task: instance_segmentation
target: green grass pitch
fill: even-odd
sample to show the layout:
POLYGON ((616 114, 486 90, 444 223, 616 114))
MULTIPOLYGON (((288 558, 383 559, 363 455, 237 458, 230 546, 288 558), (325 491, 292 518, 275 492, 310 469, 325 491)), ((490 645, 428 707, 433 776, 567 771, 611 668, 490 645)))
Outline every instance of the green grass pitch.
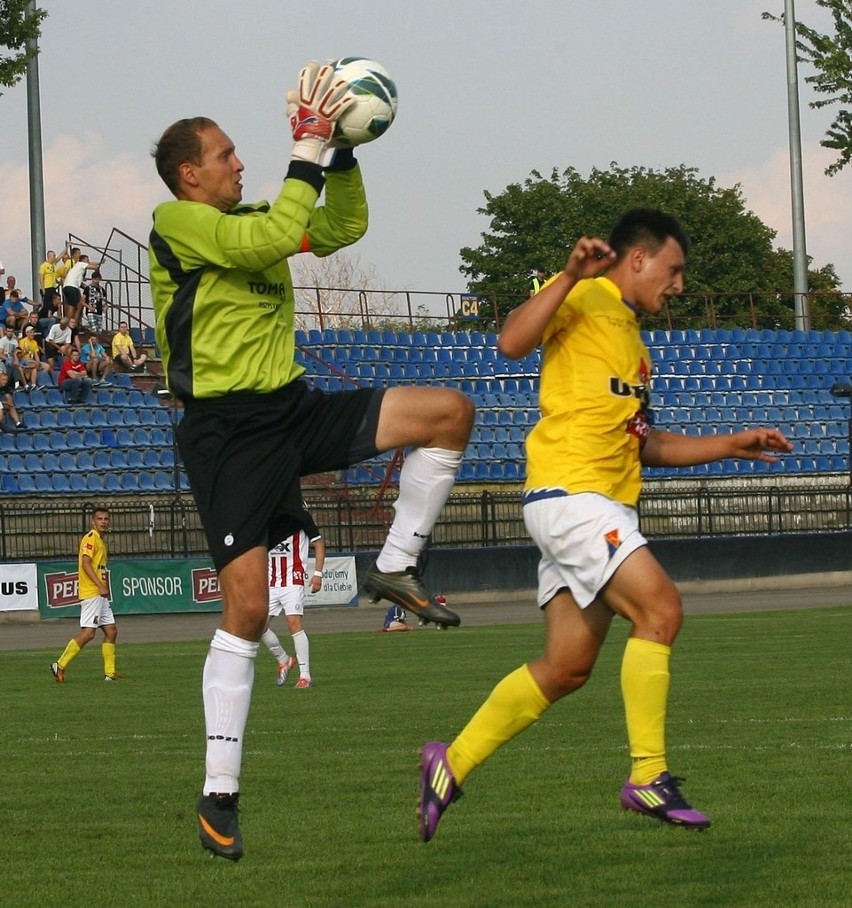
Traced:
POLYGON ((170 906, 369 906, 373 908, 552 906, 619 908, 678 905, 694 908, 848 908, 852 901, 849 775, 852 609, 688 617, 675 651, 668 726, 669 768, 688 779, 684 794, 714 821, 704 834, 671 828, 619 809, 618 793, 628 767, 618 676, 626 625, 617 621, 589 685, 562 702, 466 780, 465 796, 450 808, 433 843, 418 842, 415 820, 418 747, 428 739, 452 737, 503 674, 539 654, 543 631, 537 624, 390 635, 361 633, 315 635, 311 640, 315 687, 306 691, 275 687, 273 660, 261 650, 245 746, 241 823, 247 852, 238 865, 208 857, 197 842, 193 806, 202 781, 204 743, 199 679, 207 643, 120 645, 118 652, 124 683, 104 684, 99 646, 92 643, 71 666, 65 686, 56 685, 48 670, 54 651, 1 652, 0 721, 3 767, 0 902, 17 908, 170 906))

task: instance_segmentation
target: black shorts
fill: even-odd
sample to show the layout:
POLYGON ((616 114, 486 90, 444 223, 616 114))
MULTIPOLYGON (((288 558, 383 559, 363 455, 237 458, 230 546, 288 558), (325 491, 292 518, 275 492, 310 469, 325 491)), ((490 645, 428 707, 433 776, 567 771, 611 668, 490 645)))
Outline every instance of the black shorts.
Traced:
POLYGON ((68 306, 77 306, 81 299, 81 293, 80 289, 72 286, 64 287, 63 285, 62 294, 63 303, 68 306))
POLYGON ((188 401, 177 431, 179 447, 217 571, 248 550, 258 546, 270 548, 298 529, 303 512, 300 476, 341 469, 379 454, 375 441, 383 389, 367 388, 330 394, 312 389, 298 380, 268 395, 235 394, 220 398, 188 401))

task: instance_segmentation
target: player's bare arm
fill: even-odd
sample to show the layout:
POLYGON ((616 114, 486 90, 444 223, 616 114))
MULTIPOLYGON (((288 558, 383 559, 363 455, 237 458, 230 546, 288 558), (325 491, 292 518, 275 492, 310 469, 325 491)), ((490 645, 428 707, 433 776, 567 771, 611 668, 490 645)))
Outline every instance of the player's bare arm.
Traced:
POLYGON ((641 459, 644 466, 688 466, 730 458, 762 461, 772 463, 778 460, 777 454, 790 453, 794 447, 779 430, 758 428, 726 435, 689 436, 652 429, 642 450, 641 459))
POLYGON ((519 359, 529 354, 540 343, 547 325, 573 287, 581 280, 595 276, 614 261, 615 254, 604 240, 594 237, 584 237, 579 240, 570 254, 563 270, 554 280, 510 313, 498 339, 498 350, 511 359, 519 359))

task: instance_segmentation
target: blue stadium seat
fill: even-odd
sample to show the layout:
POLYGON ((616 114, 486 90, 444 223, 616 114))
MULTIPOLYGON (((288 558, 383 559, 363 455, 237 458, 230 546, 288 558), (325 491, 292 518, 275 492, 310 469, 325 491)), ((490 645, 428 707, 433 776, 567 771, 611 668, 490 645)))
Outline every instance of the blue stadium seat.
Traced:
POLYGON ((161 491, 173 491, 174 487, 174 481, 173 476, 163 471, 158 471, 154 473, 154 485, 156 490, 161 491))
POLYGON ((4 493, 14 494, 21 491, 16 476, 10 473, 0 474, 0 490, 4 493))
POLYGON ((37 491, 36 482, 34 476, 24 472, 19 474, 14 478, 16 481, 16 491, 19 491, 23 493, 33 493, 37 491))
POLYGON ((120 471, 126 470, 128 467, 128 453, 118 447, 110 452, 109 457, 109 468, 113 470, 120 471))
POLYGON ((110 492, 122 491, 122 484, 119 475, 115 473, 111 472, 104 474, 103 478, 105 491, 110 492))
POLYGON ((132 447, 135 443, 132 429, 122 427, 117 429, 116 434, 117 442, 120 447, 132 447))
POLYGON ((105 471, 110 469, 111 465, 111 457, 110 453, 104 450, 98 450, 94 452, 93 459, 93 469, 100 471, 105 471))
POLYGON ((148 472, 141 472, 138 477, 138 487, 140 491, 151 491, 155 490, 155 482, 152 474, 148 472))
POLYGON ((58 463, 60 471, 64 473, 69 473, 77 472, 77 464, 75 454, 70 451, 65 451, 60 454, 58 458, 58 463))
POLYGON ((133 383, 130 374, 126 373, 119 373, 113 372, 111 375, 112 383, 118 387, 129 390, 129 389, 133 388, 133 383))
POLYGON ((103 476, 99 473, 92 472, 88 474, 85 479, 87 490, 93 492, 100 493, 105 491, 105 486, 103 476))
POLYGON ((83 429, 83 443, 87 449, 101 447, 101 433, 96 429, 83 429))
MULTIPOLYGON (((72 490, 71 478, 66 474, 57 472, 52 474, 51 479, 52 491, 58 493, 70 493, 72 490)), ((75 474, 78 478, 82 479, 81 474, 75 474)))
POLYGON ((88 451, 85 450, 77 452, 76 456, 77 470, 84 472, 88 472, 94 469, 94 461, 93 454, 88 451))
POLYGON ((60 428, 70 428, 74 426, 74 413, 69 409, 60 409, 57 414, 57 426, 60 428))
POLYGON ((52 452, 49 452, 41 454, 42 471, 49 473, 54 473, 59 471, 59 467, 58 456, 52 452))
POLYGON ((143 469, 142 453, 136 448, 131 448, 126 452, 128 469, 135 470, 143 469))

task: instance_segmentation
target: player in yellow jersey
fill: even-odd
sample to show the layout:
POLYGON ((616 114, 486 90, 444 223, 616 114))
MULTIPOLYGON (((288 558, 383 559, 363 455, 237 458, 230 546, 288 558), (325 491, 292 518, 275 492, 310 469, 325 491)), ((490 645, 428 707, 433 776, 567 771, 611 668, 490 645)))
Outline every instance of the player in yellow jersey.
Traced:
POLYGON ((422 747, 419 811, 420 838, 429 842, 445 809, 459 796, 466 776, 505 743, 535 722, 553 703, 581 687, 588 680, 614 615, 624 617, 632 626, 622 661, 621 684, 633 768, 621 791, 621 806, 675 825, 701 829, 711 821, 687 803, 666 762, 665 727, 671 649, 683 619, 680 594, 639 533, 637 511, 641 466, 685 466, 729 458, 777 460, 771 452, 788 453, 793 447, 777 429, 754 429, 727 435, 687 436, 654 429, 648 405, 651 361, 640 335, 638 315, 659 313, 667 300, 681 293, 688 241, 676 219, 653 209, 635 209, 624 214, 606 241, 583 237, 570 254, 564 269, 508 316, 498 342, 501 352, 512 358, 523 358, 541 343, 543 347, 540 393, 541 420, 528 436, 524 516, 527 529, 540 550, 538 602, 544 613, 546 635, 544 655, 504 677, 451 745, 433 740, 422 747))
POLYGON ((104 635, 102 650, 105 682, 119 680, 122 676, 116 672, 116 647, 117 629, 110 602, 107 563, 107 549, 104 538, 109 529, 110 517, 108 509, 99 507, 94 510, 91 521, 91 529, 81 539, 78 557, 78 586, 81 603, 80 632, 70 640, 59 659, 51 664, 51 671, 58 683, 64 683, 67 666, 96 635, 96 631, 99 627, 104 635))

